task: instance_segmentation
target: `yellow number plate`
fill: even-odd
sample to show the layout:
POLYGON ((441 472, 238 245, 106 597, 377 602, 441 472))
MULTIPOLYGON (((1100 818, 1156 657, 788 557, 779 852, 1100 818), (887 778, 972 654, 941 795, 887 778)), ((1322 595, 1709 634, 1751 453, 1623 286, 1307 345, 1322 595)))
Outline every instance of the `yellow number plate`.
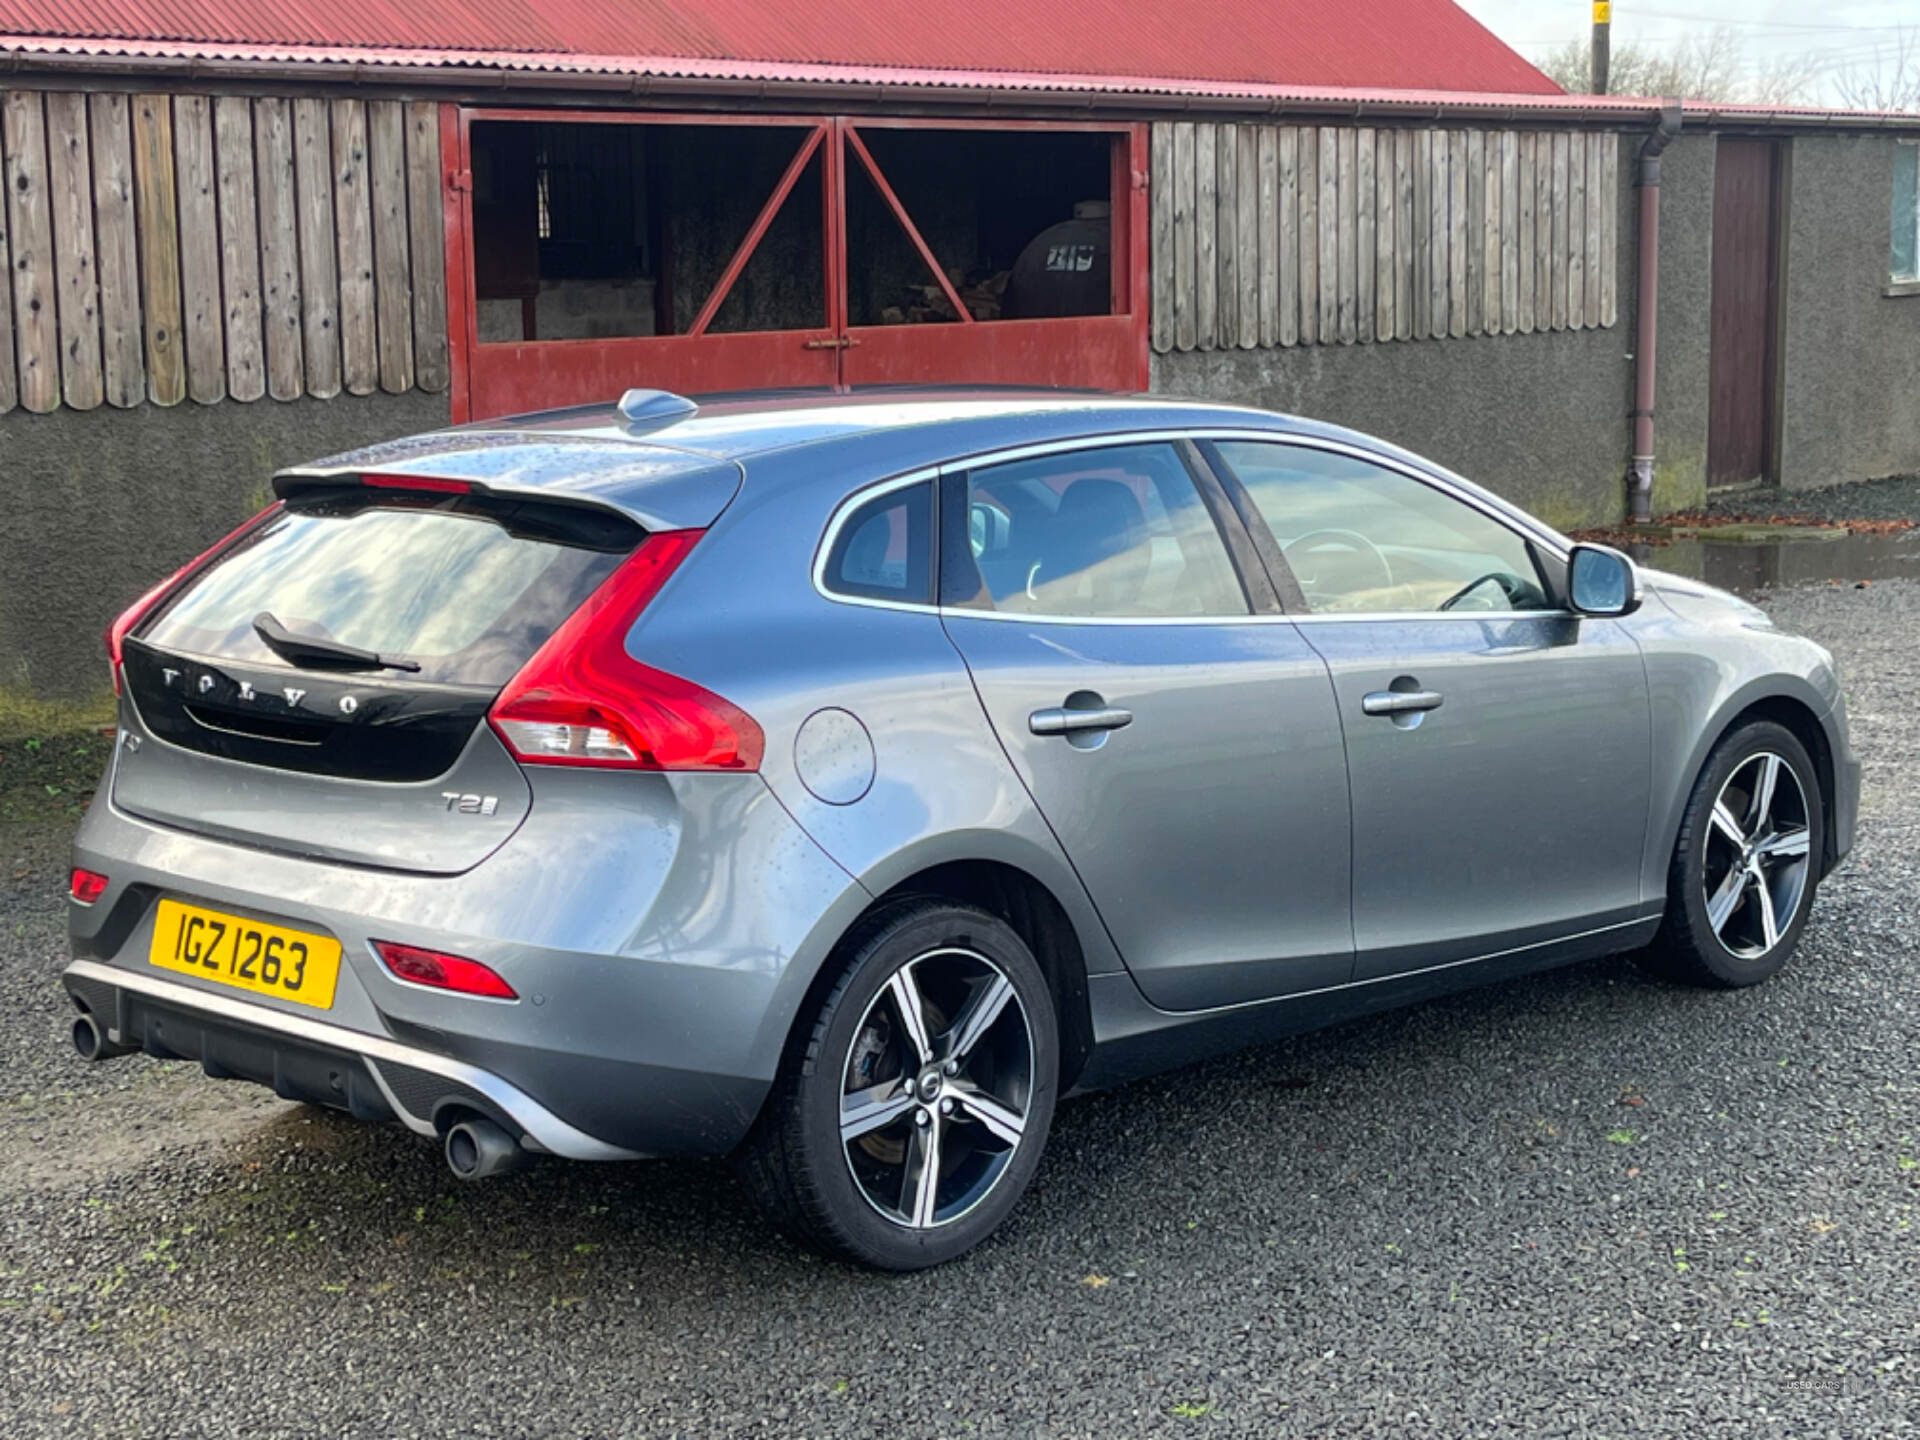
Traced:
POLYGON ((151 964, 265 995, 271 995, 322 1009, 332 1007, 341 956, 340 943, 328 937, 267 924, 169 900, 160 901, 149 956, 151 964))

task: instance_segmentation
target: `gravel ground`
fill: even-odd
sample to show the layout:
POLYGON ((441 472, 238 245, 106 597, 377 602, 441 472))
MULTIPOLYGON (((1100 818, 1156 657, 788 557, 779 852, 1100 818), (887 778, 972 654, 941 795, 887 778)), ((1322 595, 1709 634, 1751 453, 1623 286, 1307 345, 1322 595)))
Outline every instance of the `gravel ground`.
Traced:
POLYGON ((1777 514, 1807 515, 1840 522, 1909 519, 1920 517, 1920 475, 1859 483, 1841 484, 1808 491, 1782 492, 1776 489, 1752 490, 1715 499, 1706 506, 1708 513, 1731 520, 1763 520, 1777 514))
POLYGON ((1759 992, 1707 995, 1645 980, 1625 958, 1592 963, 1276 1045, 1065 1106, 1035 1189, 1002 1233, 971 1257, 920 1277, 874 1277, 812 1258, 765 1234, 720 1164, 553 1167, 460 1188, 426 1146, 140 1059, 87 1070, 62 1052, 60 854, 51 831, 20 839, 0 880, 0 1146, 0 1389, 9 1435, 163 1433, 171 1436, 704 1435, 1626 1434, 1879 1436, 1919 1429, 1920 1305, 1914 1285, 1920 1194, 1920 1085, 1911 1056, 1920 1003, 1920 746, 1909 716, 1920 673, 1920 583, 1779 594, 1775 614, 1833 647, 1845 665, 1868 788, 1857 857, 1825 887, 1797 964, 1759 992))

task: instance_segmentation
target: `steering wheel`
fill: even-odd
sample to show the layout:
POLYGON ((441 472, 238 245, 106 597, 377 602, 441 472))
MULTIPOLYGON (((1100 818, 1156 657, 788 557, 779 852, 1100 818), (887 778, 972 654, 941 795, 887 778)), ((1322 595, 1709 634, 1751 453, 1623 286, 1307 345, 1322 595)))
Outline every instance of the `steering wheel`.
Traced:
POLYGON ((1491 582, 1497 585, 1507 600, 1509 608, 1518 608, 1523 598, 1522 581, 1505 572, 1490 572, 1480 576, 1454 593, 1437 607, 1441 611, 1453 610, 1455 606, 1481 587, 1491 582))
POLYGON ((1295 539, 1283 547, 1283 554, 1299 580, 1303 590, 1321 590, 1318 574, 1303 573, 1299 560, 1320 552, 1350 556, 1361 562, 1355 569, 1370 569, 1378 572, 1378 586, 1363 583, 1372 576, 1361 576, 1362 582, 1341 586, 1345 590, 1392 589, 1396 583, 1390 563, 1384 553, 1364 535, 1347 529, 1328 528, 1310 532, 1295 539))

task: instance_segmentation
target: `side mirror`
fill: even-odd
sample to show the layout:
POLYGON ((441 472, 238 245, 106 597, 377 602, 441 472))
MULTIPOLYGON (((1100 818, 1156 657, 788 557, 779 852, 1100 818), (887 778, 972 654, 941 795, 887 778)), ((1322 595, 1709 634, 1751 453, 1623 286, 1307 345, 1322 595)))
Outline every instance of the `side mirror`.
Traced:
POLYGON ((1620 551, 1604 546, 1583 543, 1575 546, 1569 555, 1568 574, 1569 603, 1573 610, 1584 615, 1607 617, 1625 616, 1639 609, 1642 597, 1640 579, 1633 561, 1620 551))

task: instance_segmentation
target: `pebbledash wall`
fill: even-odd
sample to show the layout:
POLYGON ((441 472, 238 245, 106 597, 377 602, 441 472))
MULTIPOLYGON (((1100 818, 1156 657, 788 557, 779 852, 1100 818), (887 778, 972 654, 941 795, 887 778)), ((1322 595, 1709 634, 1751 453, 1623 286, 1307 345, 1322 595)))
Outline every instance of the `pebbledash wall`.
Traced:
MULTIPOLYGON (((1897 140, 1891 136, 1798 136, 1790 147, 1787 172, 1788 222, 1784 244, 1785 298, 1780 465, 1782 487, 1796 489, 1855 479, 1920 473, 1920 293, 1889 294, 1887 245, 1890 193, 1897 140)), ((1920 136, 1903 137, 1909 149, 1920 136)))

